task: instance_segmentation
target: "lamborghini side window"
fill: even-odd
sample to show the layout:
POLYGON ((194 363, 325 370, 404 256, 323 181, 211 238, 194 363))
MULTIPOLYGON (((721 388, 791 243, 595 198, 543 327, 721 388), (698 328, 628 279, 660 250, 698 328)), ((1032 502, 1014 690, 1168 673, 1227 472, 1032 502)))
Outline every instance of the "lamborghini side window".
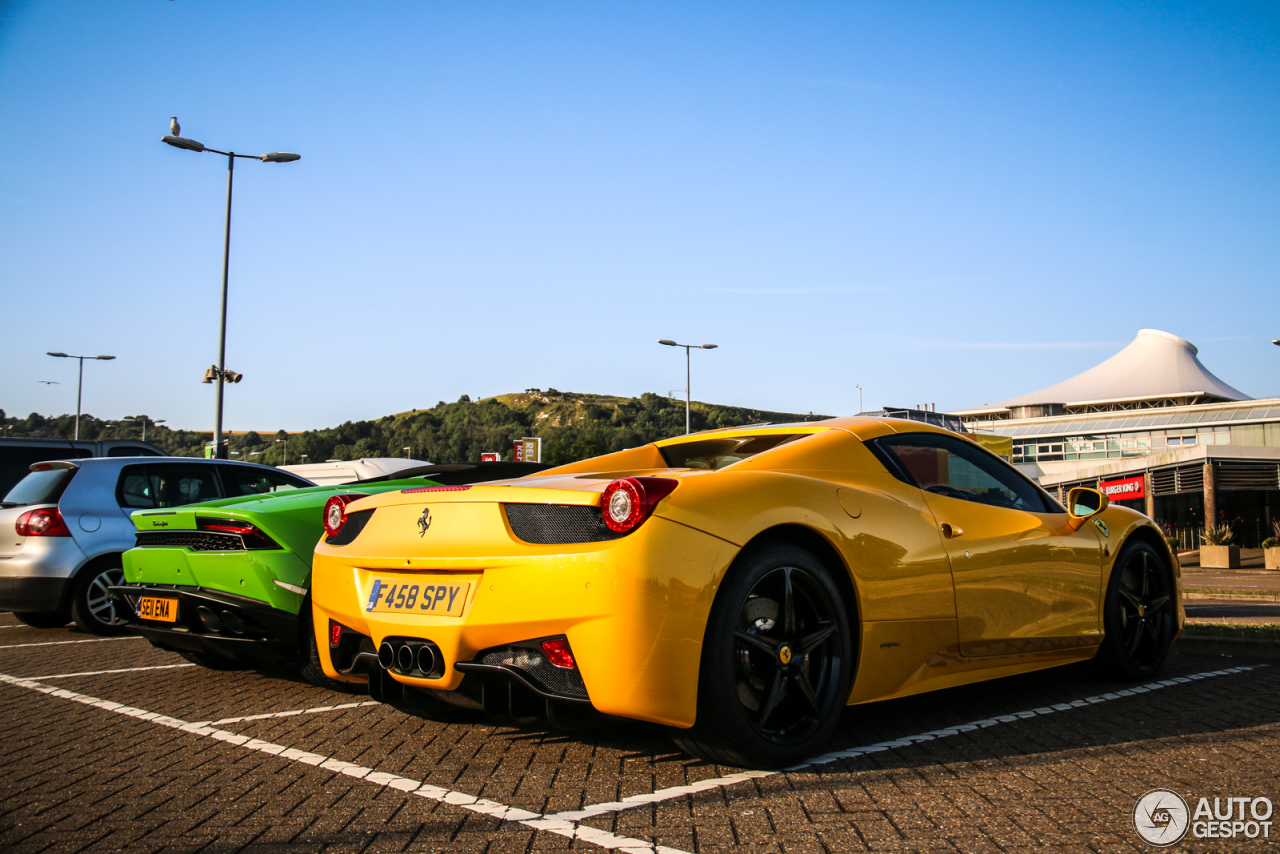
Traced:
POLYGON ((1036 487, 999 460, 962 440, 940 434, 916 433, 885 437, 874 441, 875 447, 895 464, 889 468, 900 478, 926 491, 960 500, 1031 512, 1054 512, 1036 487))

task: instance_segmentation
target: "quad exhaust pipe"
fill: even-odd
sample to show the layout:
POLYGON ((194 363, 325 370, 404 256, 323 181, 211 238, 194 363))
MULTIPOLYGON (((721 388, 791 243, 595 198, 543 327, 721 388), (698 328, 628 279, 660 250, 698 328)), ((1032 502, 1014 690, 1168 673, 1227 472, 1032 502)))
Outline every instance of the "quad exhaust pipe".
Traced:
POLYGON ((403 675, 424 677, 438 674, 442 660, 435 645, 429 641, 395 638, 391 638, 383 641, 378 650, 378 662, 382 669, 403 675))

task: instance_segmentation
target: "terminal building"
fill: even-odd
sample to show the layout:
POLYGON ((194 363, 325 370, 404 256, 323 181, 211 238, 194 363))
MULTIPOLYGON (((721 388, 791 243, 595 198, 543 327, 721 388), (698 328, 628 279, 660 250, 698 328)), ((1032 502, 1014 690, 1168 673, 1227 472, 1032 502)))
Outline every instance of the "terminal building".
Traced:
POLYGON ((1237 544, 1254 549, 1272 533, 1272 522, 1280 519, 1280 398, 1254 399, 1215 376, 1199 361, 1197 347, 1176 335, 1144 328, 1129 345, 1099 365, 1055 385, 1004 401, 950 413, 962 418, 969 431, 1006 437, 1012 441, 1012 463, 1060 497, 1075 485, 1101 488, 1114 501, 1145 513, 1177 537, 1183 549, 1197 548, 1206 520, 1234 523, 1237 544))

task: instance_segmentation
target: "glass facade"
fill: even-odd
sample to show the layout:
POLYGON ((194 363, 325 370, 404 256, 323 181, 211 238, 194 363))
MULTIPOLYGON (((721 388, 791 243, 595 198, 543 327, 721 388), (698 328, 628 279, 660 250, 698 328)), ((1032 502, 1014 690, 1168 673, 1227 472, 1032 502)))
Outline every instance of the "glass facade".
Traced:
POLYGON ((1280 400, 1265 400, 1110 413, 1091 416, 1048 417, 1013 421, 967 421, 970 430, 1008 436, 1013 440, 1012 461, 1016 463, 1067 461, 1140 457, 1177 447, 1206 444, 1259 446, 1280 445, 1280 400))

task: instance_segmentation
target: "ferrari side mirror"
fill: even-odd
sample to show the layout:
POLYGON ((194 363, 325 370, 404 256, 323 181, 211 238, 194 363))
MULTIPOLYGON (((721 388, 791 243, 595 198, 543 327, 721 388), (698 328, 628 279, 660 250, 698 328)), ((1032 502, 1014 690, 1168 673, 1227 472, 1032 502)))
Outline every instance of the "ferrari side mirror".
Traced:
POLYGON ((1105 510, 1109 505, 1109 497, 1099 490, 1085 487, 1077 487, 1070 490, 1067 497, 1067 508, 1075 527, 1105 510))

